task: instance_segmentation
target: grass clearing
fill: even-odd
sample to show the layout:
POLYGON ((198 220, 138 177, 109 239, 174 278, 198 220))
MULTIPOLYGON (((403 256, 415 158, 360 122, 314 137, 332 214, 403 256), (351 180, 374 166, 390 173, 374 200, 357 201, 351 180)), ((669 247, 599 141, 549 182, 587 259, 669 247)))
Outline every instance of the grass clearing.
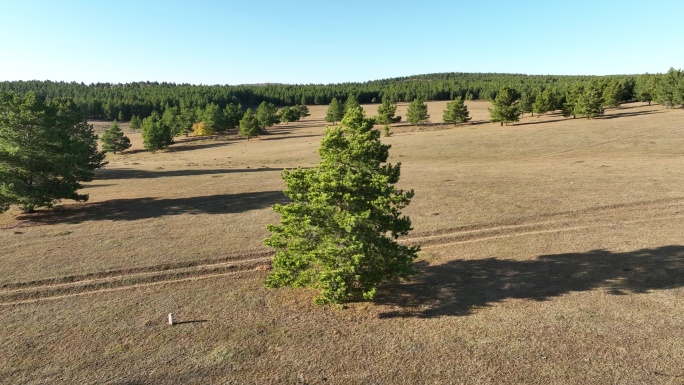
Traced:
MULTIPOLYGON (((390 161, 403 163, 400 186, 416 189, 416 196, 406 211, 416 228, 407 241, 423 244, 417 277, 412 282, 384 287, 376 303, 354 303, 342 309, 313 306, 309 290, 264 290, 262 283, 270 251, 262 245, 266 224, 279 220, 269 206, 285 200, 280 170, 318 164, 317 148, 323 133, 326 106, 311 106, 311 116, 300 122, 275 127, 259 139, 181 137, 170 149, 154 154, 143 151, 140 134, 128 134, 134 144, 129 153, 108 156, 109 164, 85 190, 91 200, 29 215, 10 212, 0 215, 0 378, 9 383, 379 383, 684 383, 684 187, 684 111, 633 103, 608 111, 601 120, 567 119, 555 114, 524 118, 509 127, 487 122, 487 102, 467 102, 474 123, 456 127, 439 125, 446 101, 427 103, 435 126, 415 127, 400 123, 392 127, 390 161), (181 323, 169 328, 165 316, 172 311, 181 323)), ((405 116, 406 105, 399 105, 397 115, 405 116)), ((373 115, 377 107, 363 106, 373 115)))

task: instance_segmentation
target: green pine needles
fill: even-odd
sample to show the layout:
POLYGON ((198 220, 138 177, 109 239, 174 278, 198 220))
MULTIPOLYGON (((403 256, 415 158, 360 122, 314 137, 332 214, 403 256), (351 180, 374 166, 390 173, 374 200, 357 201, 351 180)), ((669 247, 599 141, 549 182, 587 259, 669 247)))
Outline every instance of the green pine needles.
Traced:
POLYGON ((320 291, 315 303, 338 303, 359 298, 372 299, 379 285, 383 282, 409 278, 415 273, 412 264, 420 247, 399 244, 396 239, 412 230, 410 219, 400 213, 409 203, 415 192, 399 190, 395 187, 400 175, 400 164, 387 164, 390 145, 382 144, 379 131, 372 129, 373 125, 360 107, 354 107, 346 114, 340 126, 327 128, 319 150, 321 161, 318 166, 308 169, 285 170, 282 175, 286 185, 285 193, 292 201, 286 205, 274 204, 274 210, 281 215, 280 224, 267 226, 271 234, 263 243, 274 248, 273 270, 265 282, 268 287, 312 287, 320 291))

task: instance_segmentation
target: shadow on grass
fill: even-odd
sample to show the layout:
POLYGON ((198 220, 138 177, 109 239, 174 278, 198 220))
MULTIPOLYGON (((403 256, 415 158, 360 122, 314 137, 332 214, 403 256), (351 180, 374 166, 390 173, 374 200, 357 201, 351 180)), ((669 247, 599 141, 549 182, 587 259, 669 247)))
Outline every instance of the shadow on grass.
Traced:
POLYGON ((416 262, 418 272, 413 281, 390 286, 378 293, 377 302, 383 304, 397 306, 402 309, 381 314, 381 318, 408 317, 428 318, 444 316, 461 316, 471 314, 475 309, 492 306, 497 303, 509 299, 528 299, 540 301, 572 292, 585 291, 602 288, 615 295, 634 293, 646 293, 653 290, 684 287, 684 245, 671 245, 652 249, 643 249, 630 252, 619 253, 602 250, 596 250, 585 253, 572 253, 540 256, 536 259, 523 261, 490 258, 478 260, 457 260, 438 265, 429 265, 424 262, 416 262))
POLYGON ((219 147, 229 146, 231 142, 224 140, 216 140, 212 141, 206 140, 203 142, 199 143, 185 142, 188 143, 193 143, 191 144, 180 144, 175 146, 171 146, 167 148, 166 152, 181 152, 197 150, 219 147))
POLYGON ((156 178, 186 176, 211 175, 238 173, 244 173, 274 171, 282 172, 282 168, 274 168, 262 167, 260 168, 232 169, 185 169, 179 170, 163 171, 122 168, 120 169, 109 169, 105 168, 96 171, 95 180, 101 180, 128 179, 141 179, 156 178))
POLYGON ((264 141, 275 140, 285 140, 302 138, 317 137, 322 137, 324 133, 322 133, 318 134, 298 135, 292 135, 273 137, 263 136, 258 139, 264 141))
POLYGON ((664 112, 661 110, 657 110, 655 111, 650 111, 628 112, 621 112, 613 113, 599 117, 597 118, 600 119, 612 119, 626 117, 631 117, 645 115, 658 114, 664 112))
POLYGON ((47 210, 19 216, 19 219, 42 223, 77 223, 101 220, 128 221, 161 217, 165 216, 187 214, 225 214, 238 213, 270 207, 277 203, 284 204, 289 202, 288 198, 280 191, 266 191, 264 192, 254 192, 181 198, 164 198, 160 199, 151 197, 126 199, 117 199, 100 202, 61 206, 53 210, 47 210))

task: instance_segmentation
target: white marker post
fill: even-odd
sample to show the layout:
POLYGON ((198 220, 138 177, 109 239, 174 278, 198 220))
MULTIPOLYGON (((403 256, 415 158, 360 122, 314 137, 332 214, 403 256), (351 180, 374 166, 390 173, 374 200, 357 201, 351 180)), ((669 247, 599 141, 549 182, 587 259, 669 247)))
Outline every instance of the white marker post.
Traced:
POLYGON ((168 321, 169 325, 174 325, 174 318, 173 313, 169 313, 168 316, 168 321))

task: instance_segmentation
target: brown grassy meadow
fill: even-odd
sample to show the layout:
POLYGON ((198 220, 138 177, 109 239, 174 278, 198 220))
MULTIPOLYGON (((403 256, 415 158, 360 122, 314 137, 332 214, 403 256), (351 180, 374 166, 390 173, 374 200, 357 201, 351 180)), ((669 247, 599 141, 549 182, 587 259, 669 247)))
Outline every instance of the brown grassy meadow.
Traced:
MULTIPOLYGON (((271 253, 262 243, 266 224, 278 221, 270 205, 285 202, 281 169, 318 164, 317 150, 324 128, 325 106, 311 106, 312 115, 302 122, 273 127, 266 136, 248 141, 230 135, 218 138, 180 138, 168 150, 152 154, 142 150, 140 134, 128 134, 134 145, 128 153, 108 156, 109 163, 83 191, 91 195, 88 203, 68 203, 28 216, 13 210, 0 216, 0 382, 9 384, 80 383, 137 384, 180 383, 257 383, 344 384, 369 383, 684 384, 684 111, 633 103, 609 110, 601 120, 567 119, 555 114, 524 118, 508 127, 488 122, 487 102, 468 102, 473 123, 458 127, 438 125, 446 102, 429 103, 433 126, 416 127, 401 123, 392 128, 391 162, 402 162, 402 188, 414 188, 417 194, 405 213, 412 218, 415 230, 405 241, 423 245, 414 281, 383 287, 375 303, 353 303, 341 308, 313 306, 310 291, 301 289, 266 290, 262 284, 271 253), (173 312, 180 323, 172 327, 166 324, 167 313, 173 312)), ((400 105, 396 114, 406 116, 406 105, 400 105)), ((364 106, 371 115, 378 106, 364 106)))

